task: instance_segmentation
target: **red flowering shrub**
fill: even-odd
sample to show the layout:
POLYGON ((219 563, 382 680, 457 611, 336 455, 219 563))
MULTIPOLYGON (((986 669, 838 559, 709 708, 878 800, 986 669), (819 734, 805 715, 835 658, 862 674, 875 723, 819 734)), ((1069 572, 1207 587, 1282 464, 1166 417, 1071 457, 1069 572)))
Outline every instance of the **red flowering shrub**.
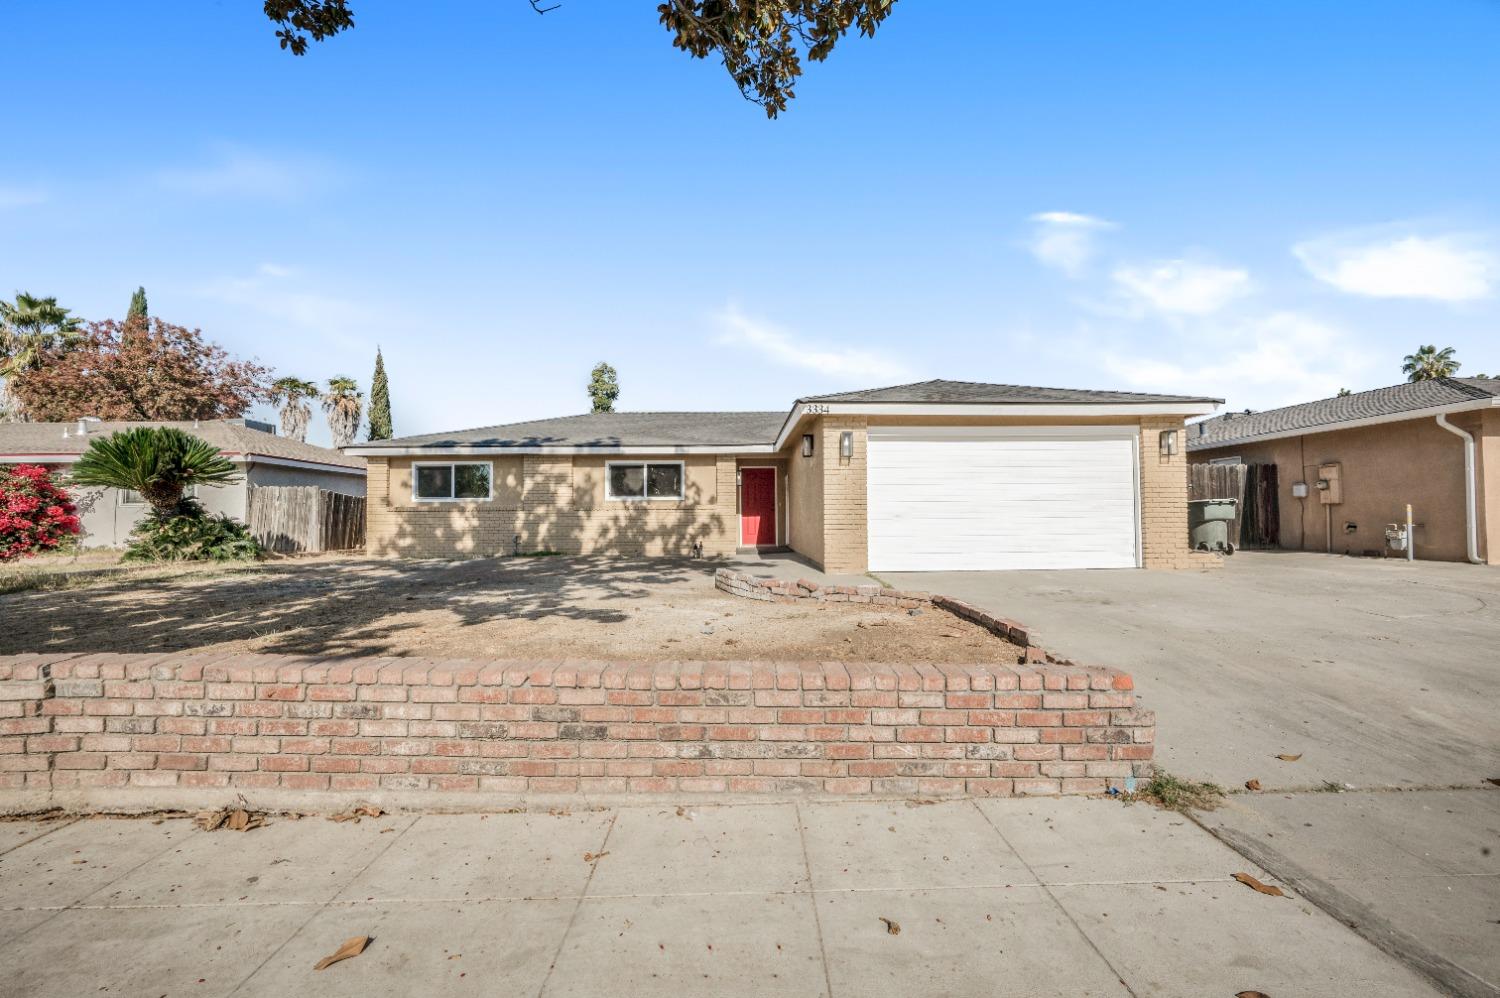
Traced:
POLYGON ((0 468, 0 562, 31 555, 56 548, 64 539, 79 534, 81 527, 76 508, 66 491, 57 485, 46 468, 35 465, 20 465, 12 468, 0 468))

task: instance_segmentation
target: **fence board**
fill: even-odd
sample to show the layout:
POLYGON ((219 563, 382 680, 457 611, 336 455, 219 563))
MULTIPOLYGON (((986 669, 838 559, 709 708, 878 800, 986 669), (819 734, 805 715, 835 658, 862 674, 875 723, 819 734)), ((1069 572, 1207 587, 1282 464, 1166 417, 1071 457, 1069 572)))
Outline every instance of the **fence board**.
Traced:
POLYGON ((314 486, 251 486, 248 498, 248 525, 253 536, 268 550, 278 553, 310 553, 363 548, 365 532, 365 499, 319 489, 314 486))

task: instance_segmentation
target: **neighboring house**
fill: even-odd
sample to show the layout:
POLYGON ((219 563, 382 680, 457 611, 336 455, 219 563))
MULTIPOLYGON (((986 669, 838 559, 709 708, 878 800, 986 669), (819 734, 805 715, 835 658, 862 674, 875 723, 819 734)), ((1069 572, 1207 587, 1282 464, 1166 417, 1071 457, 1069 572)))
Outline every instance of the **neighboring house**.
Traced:
MULTIPOLYGON (((246 523, 248 486, 313 485, 332 492, 363 496, 365 489, 365 461, 333 450, 278 436, 271 425, 243 419, 206 420, 195 422, 103 422, 92 419, 66 423, 46 422, 0 424, 0 465, 41 464, 65 474, 69 468, 97 437, 139 426, 172 426, 217 445, 221 454, 235 464, 241 480, 228 485, 202 488, 195 494, 209 513, 224 513, 246 523)), ((118 547, 148 510, 138 495, 130 491, 80 486, 73 491, 82 516, 85 547, 118 547)))
POLYGON ((1220 399, 933 381, 911 385, 798 399, 789 412, 600 413, 372 442, 347 450, 369 459, 367 542, 371 554, 467 558, 539 550, 579 553, 729 555, 742 548, 792 548, 829 572, 962 569, 1180 567, 1203 562, 1187 549, 1185 451, 1181 445, 1185 417, 1213 413, 1220 399))
POLYGON ((1405 505, 1412 504, 1417 558, 1500 562, 1500 379, 1443 378, 1399 385, 1262 412, 1227 413, 1188 426, 1188 448, 1192 462, 1273 464, 1277 466, 1280 545, 1285 548, 1359 554, 1386 551, 1386 525, 1405 523, 1405 505), (1319 488, 1320 480, 1335 489, 1319 488))

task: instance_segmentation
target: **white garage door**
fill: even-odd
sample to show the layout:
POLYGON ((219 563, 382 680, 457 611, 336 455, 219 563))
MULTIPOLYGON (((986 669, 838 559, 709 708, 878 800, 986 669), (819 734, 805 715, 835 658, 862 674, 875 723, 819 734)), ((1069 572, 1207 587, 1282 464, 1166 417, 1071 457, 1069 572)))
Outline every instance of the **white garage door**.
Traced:
POLYGON ((941 429, 880 427, 869 430, 868 463, 869 564, 871 571, 973 570, 1136 567, 1138 542, 1136 431, 1132 428, 941 429))

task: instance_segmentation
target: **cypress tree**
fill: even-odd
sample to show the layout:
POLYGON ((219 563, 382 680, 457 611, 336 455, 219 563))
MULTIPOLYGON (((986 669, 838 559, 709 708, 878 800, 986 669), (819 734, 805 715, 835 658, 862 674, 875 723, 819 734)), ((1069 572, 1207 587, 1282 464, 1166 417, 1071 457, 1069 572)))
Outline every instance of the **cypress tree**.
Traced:
POLYGON ((372 441, 390 439, 393 435, 388 383, 381 352, 377 347, 377 355, 371 384, 370 403, 368 418, 368 439, 372 441))
POLYGON ((126 319, 148 319, 148 304, 144 287, 138 287, 132 296, 126 319))

